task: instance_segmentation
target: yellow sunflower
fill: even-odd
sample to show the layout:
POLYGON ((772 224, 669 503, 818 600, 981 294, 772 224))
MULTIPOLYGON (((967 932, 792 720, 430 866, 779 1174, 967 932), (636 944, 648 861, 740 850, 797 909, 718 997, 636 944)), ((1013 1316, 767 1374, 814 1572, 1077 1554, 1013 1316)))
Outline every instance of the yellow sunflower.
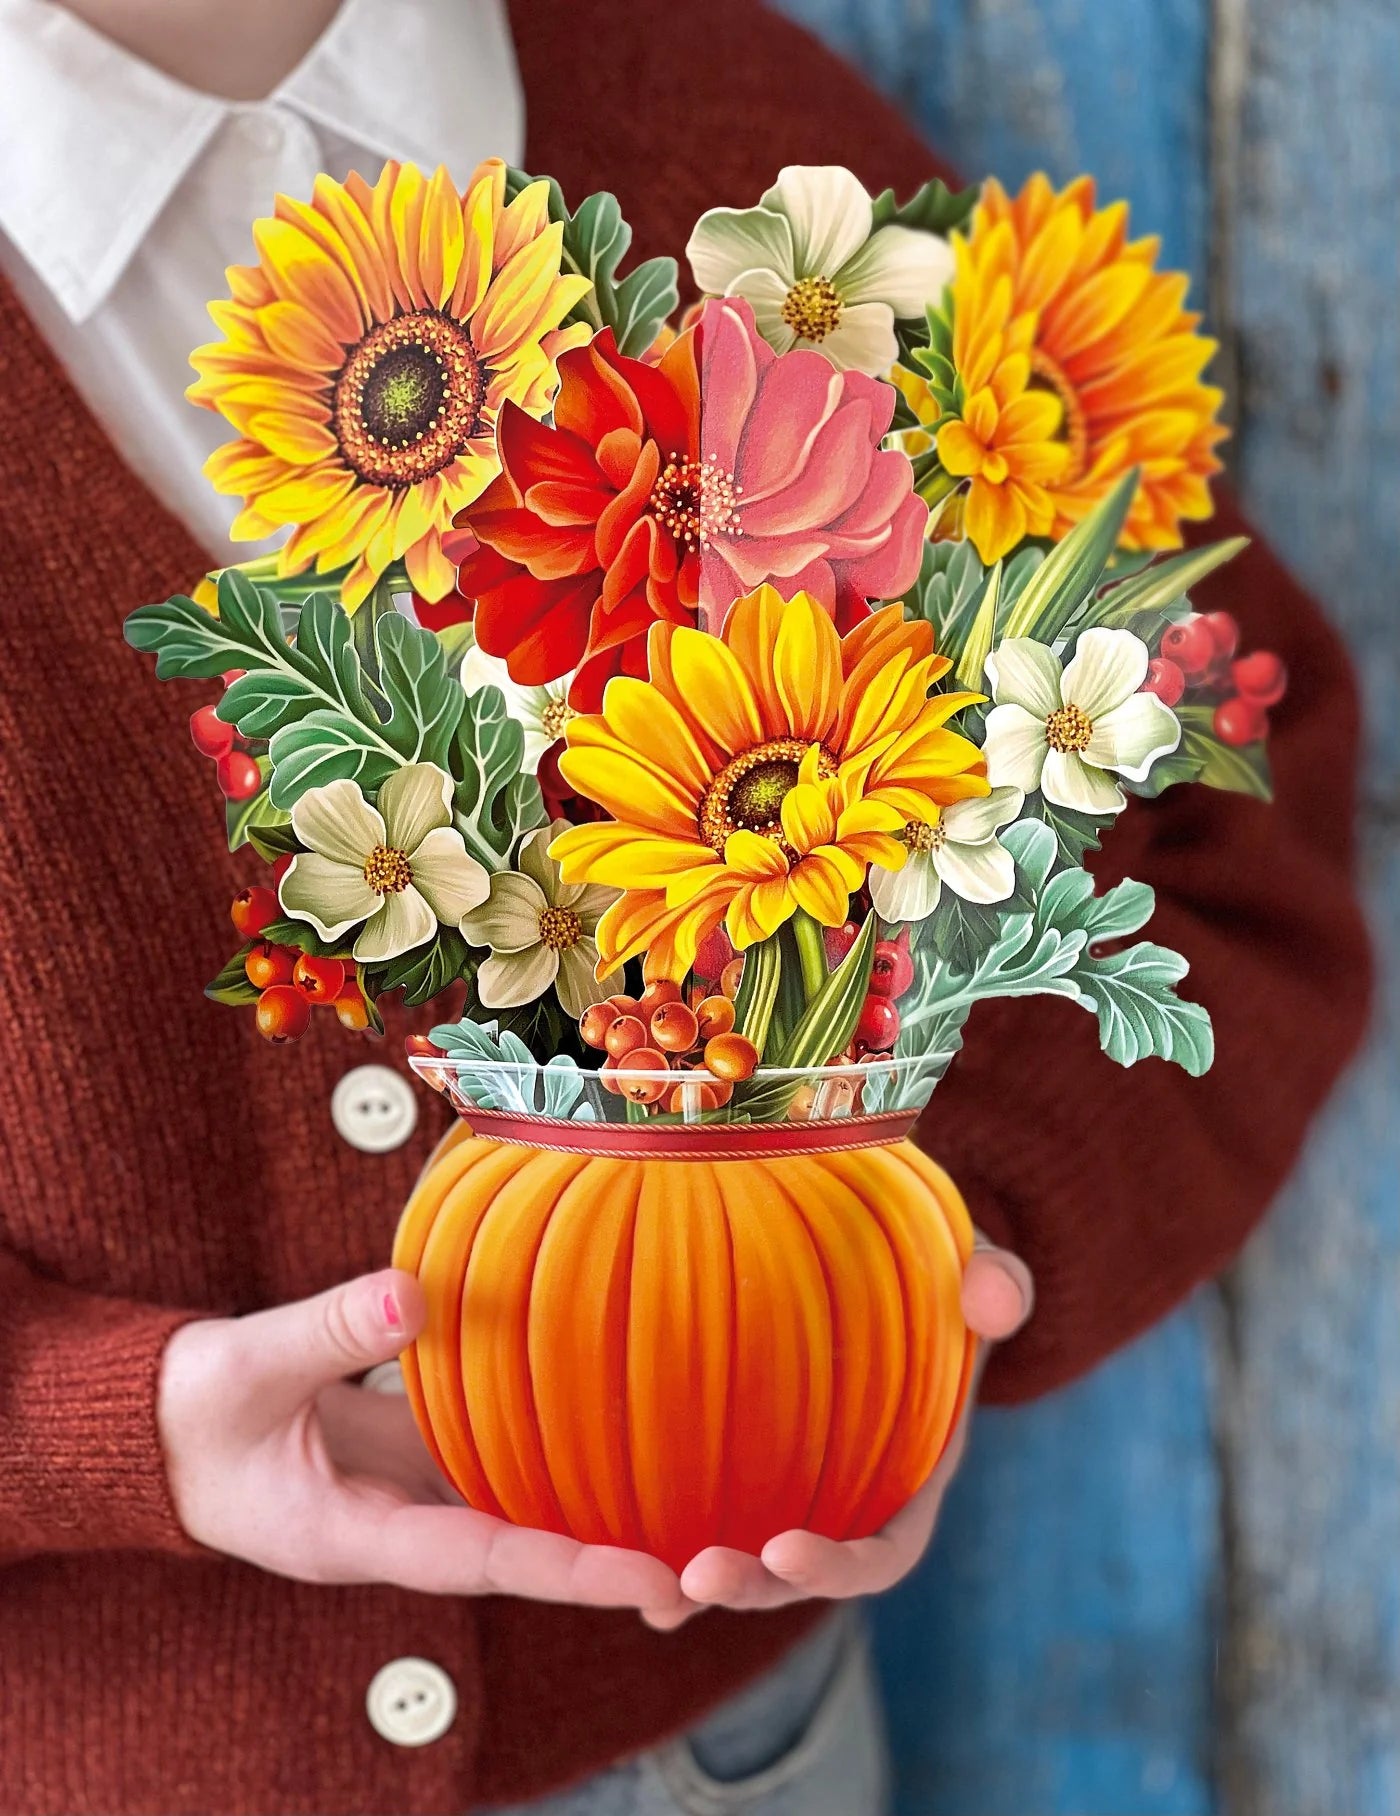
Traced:
POLYGON ((981 695, 928 692, 950 664, 934 652, 930 626, 905 620, 898 604, 871 615, 842 639, 827 613, 804 592, 787 603, 766 585, 736 603, 719 635, 661 622, 649 634, 649 681, 616 676, 607 687, 602 712, 571 720, 560 771, 573 789, 603 806, 613 820, 571 827, 550 846, 566 882, 604 884, 626 892, 604 915, 597 931, 601 972, 647 951, 649 974, 680 979, 693 963, 698 942, 723 919, 739 949, 768 937, 799 908, 826 925, 841 924, 871 862, 898 870, 908 851, 898 835, 912 819, 935 824, 942 806, 989 791, 982 755, 970 741, 944 728, 949 718, 981 695))
POLYGON ((1154 549, 1180 545, 1182 520, 1207 518, 1212 512, 1207 480, 1221 466, 1212 451, 1227 432, 1216 418, 1224 394, 1200 379, 1217 343, 1197 332, 1200 316, 1184 309, 1188 277, 1155 269, 1160 243, 1155 237, 1129 241, 1126 203, 1096 210, 1093 181, 1081 177, 1057 194, 1043 174, 1036 174, 1013 200, 994 180, 984 186, 968 239, 956 238, 952 358, 965 400, 960 416, 937 429, 938 456, 948 474, 968 481, 965 530, 988 564, 1028 535, 1061 538, 1134 466, 1143 472, 1122 537, 1126 547, 1154 549))
POLYGON ((245 501, 231 534, 252 540, 295 525, 277 560, 282 575, 350 567, 341 591, 347 610, 355 610, 390 564, 402 559, 415 590, 434 601, 452 589, 455 569, 442 552, 441 534, 499 471, 494 428, 504 399, 542 417, 556 389, 556 357, 589 337, 586 326, 559 327, 590 286, 583 277, 560 275, 562 228, 548 219, 548 185, 534 182, 506 205, 504 164, 494 158, 480 165, 462 195, 441 167, 428 179, 415 166, 387 163, 373 189, 355 173, 342 185, 318 176, 309 205, 279 195, 273 216, 254 225, 259 264, 228 269, 231 298, 209 306, 223 339, 196 350, 191 399, 226 416, 240 437, 216 450, 204 469, 218 491, 245 501))

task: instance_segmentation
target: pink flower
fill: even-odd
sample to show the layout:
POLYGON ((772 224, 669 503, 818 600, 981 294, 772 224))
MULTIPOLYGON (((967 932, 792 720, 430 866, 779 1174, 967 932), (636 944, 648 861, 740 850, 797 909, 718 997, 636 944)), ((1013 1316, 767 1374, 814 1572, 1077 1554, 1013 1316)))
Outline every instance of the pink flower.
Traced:
POLYGON ((750 304, 736 297, 708 301, 701 316, 701 452, 705 499, 700 598, 702 618, 714 630, 735 599, 770 581, 788 598, 804 589, 832 612, 841 628, 866 615, 868 600, 899 598, 919 574, 927 507, 913 492, 913 471, 905 454, 878 447, 890 427, 895 401, 894 387, 853 370, 840 371, 818 350, 795 350, 779 355, 757 333, 750 304))

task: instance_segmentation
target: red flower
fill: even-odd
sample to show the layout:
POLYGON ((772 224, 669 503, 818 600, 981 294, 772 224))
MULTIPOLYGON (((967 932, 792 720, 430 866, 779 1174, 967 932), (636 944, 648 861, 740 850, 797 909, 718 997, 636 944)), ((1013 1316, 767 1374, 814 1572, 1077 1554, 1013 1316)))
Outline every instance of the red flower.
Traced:
MULTIPOLYGON (((476 635, 485 652, 507 659, 512 676, 523 684, 538 684, 579 669, 570 699, 581 709, 596 710, 606 679, 624 669, 645 674, 645 633, 655 621, 692 622, 698 601, 699 389, 693 333, 680 335, 655 366, 619 355, 611 331, 603 331, 589 345, 561 356, 553 427, 545 427, 514 406, 503 407, 499 436, 503 473, 456 522, 466 532, 457 593, 474 604, 476 635)), ((459 599, 423 616, 433 628, 472 613, 459 599)))

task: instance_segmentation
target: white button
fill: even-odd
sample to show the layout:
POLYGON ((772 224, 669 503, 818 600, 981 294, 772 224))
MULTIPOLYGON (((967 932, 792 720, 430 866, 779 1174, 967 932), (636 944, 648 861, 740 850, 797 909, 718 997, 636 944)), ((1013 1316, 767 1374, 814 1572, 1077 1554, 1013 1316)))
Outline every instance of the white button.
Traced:
POLYGON ((397 1359, 373 1367, 363 1377, 360 1383, 361 1389, 382 1394, 406 1394, 406 1389, 401 1366, 397 1359))
POLYGON ((456 1715, 457 1695, 451 1678, 437 1664, 419 1657, 405 1657, 386 1664, 371 1681, 366 1698, 367 1715, 375 1731, 383 1738, 398 1746, 413 1747, 430 1744, 448 1731, 456 1715))
POLYGON ((331 1116, 338 1133, 352 1146, 365 1153, 384 1153, 402 1146, 416 1126, 418 1110, 413 1088, 403 1075, 384 1065, 367 1065, 352 1069, 340 1079, 331 1096, 331 1116))

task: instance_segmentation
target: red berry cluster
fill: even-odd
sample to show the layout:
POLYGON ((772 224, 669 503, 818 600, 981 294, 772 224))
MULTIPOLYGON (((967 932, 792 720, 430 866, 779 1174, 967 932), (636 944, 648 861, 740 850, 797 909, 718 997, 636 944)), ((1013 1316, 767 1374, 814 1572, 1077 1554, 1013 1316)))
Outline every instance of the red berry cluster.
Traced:
MULTIPOLYGON (((896 1000, 907 992, 914 980, 915 971, 910 949, 910 930, 905 926, 895 939, 876 941, 868 991, 855 1032, 852 1057, 858 1060, 867 1054, 891 1052, 897 1040, 901 1025, 896 1000)), ((825 943, 829 962, 834 966, 852 949, 859 932, 856 922, 848 920, 843 926, 826 930, 825 943)))
POLYGON ((687 1097, 683 1074, 699 1068, 711 1076, 699 1086, 699 1108, 717 1110, 729 1102, 734 1084, 753 1076, 760 1058, 753 1042, 734 1030, 735 1012, 733 997, 737 990, 742 961, 730 960, 723 969, 721 991, 707 995, 704 984, 693 985, 687 1002, 679 985, 663 979, 647 984, 639 999, 621 993, 589 1008, 580 1020, 580 1036, 586 1044, 607 1054, 599 1070, 603 1087, 643 1106, 662 1105, 676 1114, 684 1109, 687 1097), (656 1074, 650 1077, 617 1076, 630 1072, 656 1074), (672 1072, 682 1075, 674 1085, 669 1080, 672 1072))
MULTIPOLYGON (((220 719, 213 704, 208 704, 196 710, 190 717, 189 726, 192 741, 201 754, 215 761, 217 785, 228 800, 238 801, 250 798, 262 787, 262 776, 248 741, 239 738, 233 726, 220 719)), ((225 688, 241 677, 245 671, 231 669, 221 677, 225 688)))
POLYGON ((1213 730, 1223 744, 1241 746, 1265 739, 1269 728, 1267 711, 1283 698, 1287 683, 1286 667, 1275 653, 1263 649, 1236 659, 1240 628, 1230 612, 1195 614, 1165 628, 1157 655, 1150 663, 1142 691, 1154 693, 1167 707, 1175 707, 1188 692, 1205 695, 1214 701, 1213 730))
MULTIPOLYGON (((312 1006, 325 1005, 334 1008, 341 1025, 360 1032, 368 1026, 368 1011, 353 960, 313 955, 260 937, 282 914, 275 889, 255 885, 240 892, 231 905, 230 916, 239 935, 253 943, 243 963, 248 980, 259 993, 255 1016, 257 1030, 274 1045, 299 1039, 309 1025, 312 1006)), ((291 859, 288 854, 273 867, 276 881, 291 859)))

